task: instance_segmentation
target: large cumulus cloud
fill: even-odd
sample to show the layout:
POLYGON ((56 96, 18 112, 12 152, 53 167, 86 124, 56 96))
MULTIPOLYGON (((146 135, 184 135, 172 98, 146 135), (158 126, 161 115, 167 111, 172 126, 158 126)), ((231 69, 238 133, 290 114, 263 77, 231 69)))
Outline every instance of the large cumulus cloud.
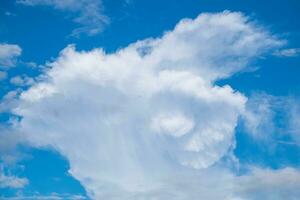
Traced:
POLYGON ((49 70, 39 78, 40 81, 32 85, 29 90, 21 94, 18 106, 13 112, 22 118, 16 127, 30 145, 37 147, 50 146, 66 157, 70 163, 70 173, 83 184, 90 196, 96 199, 178 199, 232 199, 240 192, 234 189, 238 179, 223 168, 224 173, 216 172, 216 165, 220 159, 230 154, 235 145, 234 132, 239 117, 244 111, 247 97, 227 85, 219 86, 214 83, 218 80, 225 79, 246 68, 254 59, 282 43, 240 13, 225 12, 216 14, 201 14, 195 19, 185 19, 179 22, 174 29, 155 39, 151 38, 134 43, 111 54, 105 53, 103 49, 97 49, 78 52, 72 44, 64 49, 56 60, 49 65, 49 70), (206 192, 213 187, 220 192, 206 192), (226 187, 221 183, 227 183, 226 187))

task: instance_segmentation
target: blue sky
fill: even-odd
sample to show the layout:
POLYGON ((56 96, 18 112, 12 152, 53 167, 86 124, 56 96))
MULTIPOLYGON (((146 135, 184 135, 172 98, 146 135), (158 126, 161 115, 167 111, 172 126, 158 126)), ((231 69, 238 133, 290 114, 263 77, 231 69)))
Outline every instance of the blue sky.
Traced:
POLYGON ((260 2, 227 0, 178 1, 96 0, 1 0, 0 8, 0 199, 181 199, 226 199, 230 200, 295 199, 300 195, 300 67, 300 3, 296 0, 281 1, 277 0, 260 2))

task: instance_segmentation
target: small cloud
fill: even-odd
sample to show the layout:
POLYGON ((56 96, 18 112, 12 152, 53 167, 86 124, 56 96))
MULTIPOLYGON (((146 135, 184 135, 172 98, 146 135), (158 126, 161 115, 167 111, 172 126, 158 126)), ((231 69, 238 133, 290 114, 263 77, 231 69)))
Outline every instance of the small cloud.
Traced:
POLYGON ((13 84, 17 86, 29 86, 33 84, 34 83, 34 79, 30 77, 26 76, 28 75, 23 75, 21 76, 16 76, 10 79, 10 83, 13 84))
POLYGON ((300 49, 298 48, 290 48, 288 49, 283 49, 275 51, 273 55, 277 56, 278 57, 295 57, 299 55, 300 51, 300 49))
POLYGON ((21 55, 22 51, 22 50, 18 45, 14 44, 7 44, 3 43, 5 44, 0 44, 0 67, 11 67, 15 66, 16 60, 17 57, 21 55))
POLYGON ((4 170, 0 170, 0 188, 23 188, 24 186, 28 184, 28 179, 24 178, 20 178, 15 176, 5 175, 3 171, 4 170))

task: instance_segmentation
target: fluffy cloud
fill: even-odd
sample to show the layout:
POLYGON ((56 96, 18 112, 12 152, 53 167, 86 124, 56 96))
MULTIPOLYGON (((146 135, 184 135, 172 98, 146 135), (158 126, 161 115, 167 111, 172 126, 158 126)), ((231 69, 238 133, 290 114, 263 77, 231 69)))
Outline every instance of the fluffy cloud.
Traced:
POLYGON ((104 25, 108 23, 108 18, 102 14, 102 0, 66 0, 68 1, 62 0, 19 0, 18 3, 29 6, 37 6, 39 5, 50 6, 58 10, 67 11, 72 13, 76 15, 72 20, 82 26, 72 31, 72 35, 78 35, 82 33, 85 33, 89 35, 93 35, 97 34, 102 31, 104 25))
POLYGON ((22 50, 18 45, 12 44, 2 44, 4 43, 0 44, 0 67, 11 67, 15 65, 15 61, 16 57, 20 56, 22 51, 22 50))
POLYGON ((238 195, 235 189, 237 178, 225 170, 212 168, 222 158, 228 155, 235 144, 234 132, 239 116, 245 112, 246 97, 229 86, 219 86, 214 83, 218 80, 227 78, 237 72, 244 70, 252 60, 269 50, 282 44, 261 27, 251 22, 240 13, 223 12, 216 14, 201 14, 195 20, 185 19, 179 22, 173 30, 166 33, 160 38, 139 41, 108 55, 101 49, 79 52, 71 45, 64 49, 56 60, 50 64, 49 69, 38 82, 33 84, 28 91, 22 93, 14 114, 21 116, 21 121, 14 126, 30 145, 37 147, 52 146, 70 161, 70 173, 81 182, 93 199, 171 199, 233 199, 238 195))
POLYGON ((26 75, 21 75, 23 76, 18 75, 18 76, 13 77, 10 79, 10 83, 15 85, 18 86, 29 86, 33 84, 34 83, 34 79, 30 77, 29 77, 26 75))

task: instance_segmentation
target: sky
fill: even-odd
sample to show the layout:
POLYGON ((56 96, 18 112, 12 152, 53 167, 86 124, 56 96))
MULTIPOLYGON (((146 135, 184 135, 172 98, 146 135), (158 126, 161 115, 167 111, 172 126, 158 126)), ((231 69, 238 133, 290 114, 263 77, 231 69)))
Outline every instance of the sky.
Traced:
POLYGON ((203 200, 297 200, 300 195, 300 6, 299 0, 275 1, 199 0, 152 0, 0 0, 0 200, 51 200, 55 199, 74 200, 161 200, 165 199, 184 200, 198 199, 203 200))

